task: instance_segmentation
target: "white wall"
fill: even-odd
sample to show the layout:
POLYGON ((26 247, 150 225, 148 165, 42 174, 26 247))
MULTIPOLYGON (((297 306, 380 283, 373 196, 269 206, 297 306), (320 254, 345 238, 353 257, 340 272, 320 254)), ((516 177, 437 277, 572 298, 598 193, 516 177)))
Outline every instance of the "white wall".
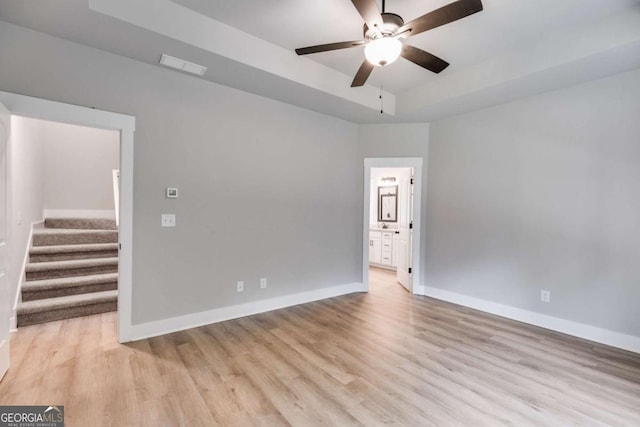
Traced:
POLYGON ((28 241, 32 223, 42 221, 44 193, 43 179, 44 175, 43 122, 35 120, 12 116, 11 127, 11 137, 8 148, 10 195, 9 233, 11 237, 8 276, 10 286, 11 304, 13 303, 22 271, 22 266, 28 241))
POLYGON ((640 139, 640 69, 631 72, 432 123, 429 156, 427 234, 427 273, 429 286, 640 337, 640 139), (540 289, 551 290, 551 304, 540 303, 540 289))
POLYGON ((112 170, 119 169, 119 151, 120 137, 119 132, 67 124, 43 121, 42 130, 44 139, 45 165, 44 179, 45 209, 50 210, 114 210, 112 170))
POLYGON ((136 116, 134 157, 133 324, 137 324, 254 301, 361 281, 362 211, 362 170, 358 155, 358 126, 347 122, 157 67, 0 22, 0 90, 19 93, 136 116), (161 213, 177 213, 177 228, 160 228, 161 213), (164 199, 165 187, 179 187, 179 199, 164 199), (259 290, 259 277, 269 278, 268 289, 259 290), (236 280, 245 280, 245 292, 236 293, 236 280))

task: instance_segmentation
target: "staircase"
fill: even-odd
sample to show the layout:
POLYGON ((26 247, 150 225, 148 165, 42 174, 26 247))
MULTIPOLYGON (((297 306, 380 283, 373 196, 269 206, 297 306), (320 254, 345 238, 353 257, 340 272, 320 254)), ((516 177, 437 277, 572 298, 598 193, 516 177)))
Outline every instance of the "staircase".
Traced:
POLYGON ((29 261, 25 269, 25 279, 21 291, 21 301, 17 308, 17 319, 18 327, 117 310, 118 256, 118 231, 114 220, 107 219, 65 218, 46 218, 44 228, 34 230, 29 255, 29 261))

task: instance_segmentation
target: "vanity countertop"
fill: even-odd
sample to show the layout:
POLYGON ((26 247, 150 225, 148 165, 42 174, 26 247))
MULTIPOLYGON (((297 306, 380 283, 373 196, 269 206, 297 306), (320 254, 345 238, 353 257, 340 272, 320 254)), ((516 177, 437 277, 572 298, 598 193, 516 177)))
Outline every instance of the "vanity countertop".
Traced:
POLYGON ((377 227, 378 228, 370 227, 370 231, 390 232, 394 233, 392 232, 398 231, 398 229, 386 228, 385 229, 377 227))

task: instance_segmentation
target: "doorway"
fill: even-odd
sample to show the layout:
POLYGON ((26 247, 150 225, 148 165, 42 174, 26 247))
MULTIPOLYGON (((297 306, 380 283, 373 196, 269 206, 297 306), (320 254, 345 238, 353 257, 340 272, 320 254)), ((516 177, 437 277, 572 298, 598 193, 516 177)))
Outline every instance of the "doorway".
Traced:
POLYGON ((11 118, 11 139, 9 147, 10 199, 8 204, 10 221, 8 227, 11 244, 9 268, 10 288, 13 299, 13 328, 117 310, 118 235, 116 210, 117 202, 113 179, 113 170, 120 167, 120 133, 116 131, 23 117, 13 114, 11 118))
POLYGON ((121 114, 47 100, 6 92, 0 92, 0 103, 5 105, 8 111, 13 115, 55 122, 117 131, 120 139, 120 177, 118 247, 119 253, 117 310, 118 308, 118 334, 120 342, 128 342, 131 338, 132 260, 133 175, 133 147, 135 124, 135 117, 121 114))
POLYGON ((422 287, 420 276, 420 254, 421 240, 420 231, 422 179, 422 158, 365 158, 364 163, 363 254, 363 282, 369 290, 369 269, 370 265, 396 271, 396 281, 413 294, 419 294, 422 287))

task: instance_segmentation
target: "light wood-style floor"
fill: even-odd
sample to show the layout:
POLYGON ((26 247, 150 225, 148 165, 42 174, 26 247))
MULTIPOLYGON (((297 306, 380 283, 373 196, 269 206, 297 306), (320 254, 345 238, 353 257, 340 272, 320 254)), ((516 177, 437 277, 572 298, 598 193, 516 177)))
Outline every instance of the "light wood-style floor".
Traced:
POLYGON ((0 385, 0 404, 63 404, 68 426, 129 425, 169 426, 332 425, 483 426, 640 425, 640 356, 422 297, 410 297, 389 272, 372 268, 370 293, 350 295, 123 345, 116 344, 116 313, 105 314, 21 328, 12 340, 12 367, 0 385))

